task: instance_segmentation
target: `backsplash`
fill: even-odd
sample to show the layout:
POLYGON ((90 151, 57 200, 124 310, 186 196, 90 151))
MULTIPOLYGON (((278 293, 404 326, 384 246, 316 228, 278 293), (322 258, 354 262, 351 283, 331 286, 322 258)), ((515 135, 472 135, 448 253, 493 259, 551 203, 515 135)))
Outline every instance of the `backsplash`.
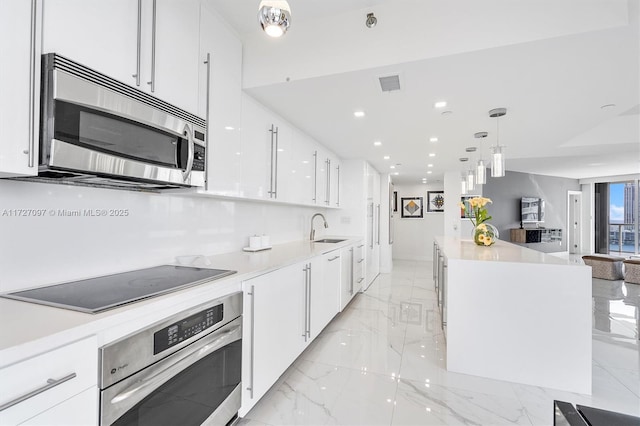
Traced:
POLYGON ((248 236, 268 234, 274 244, 308 238, 310 218, 315 212, 325 212, 323 208, 272 204, 261 202, 226 200, 164 193, 160 194, 16 181, 0 180, 0 292, 20 289, 174 262, 176 256, 200 254, 210 255, 239 250, 248 245, 248 236))

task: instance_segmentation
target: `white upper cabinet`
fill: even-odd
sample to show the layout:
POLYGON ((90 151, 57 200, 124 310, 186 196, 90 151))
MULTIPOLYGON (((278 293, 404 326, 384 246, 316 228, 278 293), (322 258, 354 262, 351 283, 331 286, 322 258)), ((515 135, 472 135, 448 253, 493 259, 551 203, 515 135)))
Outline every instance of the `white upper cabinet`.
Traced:
POLYGON ((0 67, 0 97, 3 101, 0 112, 0 177, 6 177, 37 174, 38 166, 39 83, 40 65, 40 28, 41 2, 33 0, 1 0, 0 5, 0 49, 3 63, 0 67))
POLYGON ((335 155, 325 149, 321 148, 318 151, 316 189, 318 196, 315 204, 334 208, 339 207, 340 187, 340 161, 335 155))
POLYGON ((329 207, 340 207, 340 202, 341 180, 340 169, 341 165, 340 160, 335 156, 330 157, 329 180, 329 187, 330 191, 329 196, 329 207))
POLYGON ((317 178, 316 161, 316 150, 317 146, 313 140, 303 133, 296 129, 292 129, 292 136, 291 170, 290 175, 290 201, 302 204, 315 204, 317 196, 315 183, 317 178))
POLYGON ((152 56, 147 60, 143 60, 143 75, 150 75, 145 83, 150 86, 152 81, 154 95, 172 104, 180 107, 194 114, 198 114, 199 82, 199 15, 200 9, 199 0, 147 0, 147 7, 151 6, 151 13, 142 12, 144 17, 152 19, 150 32, 143 27, 143 34, 151 37, 151 43, 143 43, 143 52, 153 55, 155 48, 155 61, 152 56), (157 5, 154 17, 153 4, 157 5), (156 28, 154 34, 153 23, 154 18, 156 28))
POLYGON ((200 17, 200 60, 199 103, 198 112, 200 116, 206 116, 208 103, 207 130, 208 139, 207 150, 208 161, 207 184, 207 191, 218 195, 241 196, 241 116, 242 108, 241 85, 242 63, 242 43, 232 32, 220 16, 203 2, 200 17))
POLYGON ((59 54, 127 84, 135 85, 136 79, 138 20, 138 2, 134 0, 112 0, 107 2, 99 0, 44 0, 43 5, 43 52, 59 54))
POLYGON ((100 0, 45 0, 43 4, 43 53, 54 52, 94 69, 106 75, 138 88, 195 114, 198 110, 199 0, 111 0, 107 2, 100 0))
POLYGON ((276 143, 275 124, 265 108, 248 95, 242 95, 242 124, 241 147, 239 151, 242 177, 241 182, 241 196, 251 198, 272 199, 274 184, 272 161, 276 143))

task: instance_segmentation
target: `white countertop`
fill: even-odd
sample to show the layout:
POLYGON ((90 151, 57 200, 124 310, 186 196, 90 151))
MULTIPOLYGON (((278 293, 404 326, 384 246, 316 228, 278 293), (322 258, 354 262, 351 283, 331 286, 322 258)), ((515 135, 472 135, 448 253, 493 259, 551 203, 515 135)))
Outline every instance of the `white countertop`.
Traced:
POLYGON ((483 261, 508 262, 517 263, 532 263, 552 265, 568 265, 577 266, 574 262, 541 252, 503 241, 497 240, 495 244, 488 247, 476 245, 473 240, 439 236, 434 239, 448 259, 483 261))
POLYGON ((161 319, 208 300, 214 299, 236 291, 241 291, 241 281, 348 246, 362 239, 361 237, 333 237, 346 240, 339 243, 313 243, 309 241, 301 241, 275 245, 272 249, 256 252, 245 252, 241 251, 211 256, 196 261, 191 266, 233 270, 238 273, 220 279, 156 297, 133 303, 97 314, 89 314, 25 302, 0 298, 0 320, 4 325, 0 331, 0 368, 29 357, 69 343, 92 334, 101 333, 98 343, 102 345, 161 319))

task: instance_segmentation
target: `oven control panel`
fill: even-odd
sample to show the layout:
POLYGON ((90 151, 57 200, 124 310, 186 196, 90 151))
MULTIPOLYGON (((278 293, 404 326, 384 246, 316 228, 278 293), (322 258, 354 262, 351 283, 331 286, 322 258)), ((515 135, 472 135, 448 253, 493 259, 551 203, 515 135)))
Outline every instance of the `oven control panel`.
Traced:
POLYGON ((220 304, 199 312, 172 324, 154 333, 154 347, 153 354, 155 355, 190 338, 219 323, 223 318, 223 305, 220 304))

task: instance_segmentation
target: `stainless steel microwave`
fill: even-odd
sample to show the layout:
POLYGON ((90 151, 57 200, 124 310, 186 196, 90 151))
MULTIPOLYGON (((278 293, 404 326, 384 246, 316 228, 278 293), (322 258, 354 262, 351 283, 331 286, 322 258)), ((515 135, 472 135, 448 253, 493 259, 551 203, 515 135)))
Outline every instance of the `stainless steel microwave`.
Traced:
POLYGON ((204 186, 206 177, 206 120, 123 83, 61 56, 51 53, 43 55, 39 165, 38 178, 66 183, 133 189, 160 189, 204 186))

